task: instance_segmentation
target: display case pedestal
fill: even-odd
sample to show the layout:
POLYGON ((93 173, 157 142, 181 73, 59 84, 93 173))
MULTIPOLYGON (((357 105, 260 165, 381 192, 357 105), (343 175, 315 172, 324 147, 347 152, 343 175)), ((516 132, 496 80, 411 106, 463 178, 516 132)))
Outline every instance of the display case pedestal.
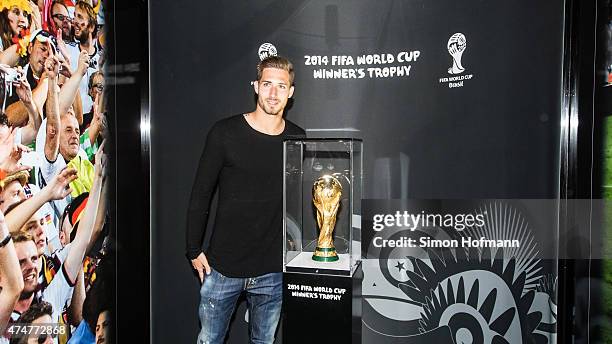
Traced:
POLYGON ((283 344, 317 343, 352 344, 361 342, 361 283, 363 276, 360 264, 352 276, 345 276, 289 272, 285 272, 283 276, 283 293, 282 340, 283 344))

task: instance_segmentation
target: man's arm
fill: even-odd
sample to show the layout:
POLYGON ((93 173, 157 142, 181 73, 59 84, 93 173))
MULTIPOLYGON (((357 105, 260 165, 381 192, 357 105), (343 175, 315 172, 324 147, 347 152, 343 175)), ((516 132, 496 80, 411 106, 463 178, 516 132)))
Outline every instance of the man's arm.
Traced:
POLYGON ((49 80, 44 72, 37 85, 32 91, 33 96, 33 100, 37 108, 42 110, 45 106, 46 100, 47 100, 48 92, 49 80))
POLYGON ((223 166, 224 160, 224 134, 219 125, 215 125, 208 134, 205 146, 199 162, 189 204, 187 218, 186 252, 187 256, 191 261, 193 267, 197 271, 201 281, 204 279, 204 272, 209 275, 210 269, 207 260, 201 248, 203 238, 209 214, 210 203, 216 186, 219 174, 223 166))
POLYGON ((84 272, 82 268, 78 274, 77 281, 74 287, 69 307, 69 318, 70 324, 74 326, 78 326, 82 319, 83 304, 86 296, 86 293, 84 281, 84 272))
MULTIPOLYGON (((17 301, 24 286, 21 270, 15 249, 12 241, 0 248, 0 274, 2 277, 1 283, 2 289, 0 292, 0 329, 4 329, 8 323, 12 311, 17 301)), ((9 231, 4 220, 4 217, 0 211, 0 240, 5 239, 9 235, 9 231)))
POLYGON ((100 199, 103 180, 105 177, 106 162, 106 157, 103 151, 104 141, 96 155, 96 163, 94 169, 94 178, 87 203, 76 235, 74 239, 71 243, 71 248, 63 264, 64 270, 70 283, 74 283, 77 277, 78 272, 83 268, 83 261, 86 250, 92 236, 93 229, 95 222, 100 199))
POLYGON ((35 139, 37 133, 41 125, 42 117, 36 105, 33 100, 33 95, 29 84, 25 76, 20 79, 18 84, 15 86, 15 90, 20 100, 17 104, 21 104, 27 112, 28 116, 27 124, 23 127, 21 143, 26 145, 32 143, 35 139))
POLYGON ((18 53, 19 44, 12 44, 11 46, 0 52, 0 62, 1 64, 5 64, 11 66, 16 66, 18 62, 20 57, 18 53))
MULTIPOLYGON (((57 80, 59 69, 59 63, 56 57, 51 55, 45 62, 45 70, 47 74, 47 79, 49 83, 47 100, 46 103, 46 113, 47 117, 46 128, 46 138, 44 152, 46 159, 51 162, 55 161, 57 159, 59 152, 59 139, 61 127, 60 119, 59 98, 59 88, 57 85, 57 80)), ((52 54, 50 47, 49 50, 52 54)))
POLYGON ((79 124, 80 125, 82 125, 83 121, 83 109, 82 100, 80 92, 77 92, 75 96, 74 101, 72 104, 75 117, 76 117, 79 124))
MULTIPOLYGON (((75 98, 79 90, 79 86, 81 82, 83 77, 86 73, 89 65, 89 57, 86 51, 81 51, 78 62, 77 69, 72 75, 64 84, 61 89, 59 97, 59 108, 60 114, 67 112, 70 106, 75 102, 75 98)), ((77 112, 75 108, 75 110, 75 115, 77 112)), ((81 111, 81 117, 82 115, 82 109, 81 111)))
POLYGON ((54 177, 51 182, 35 195, 25 201, 13 209, 10 213, 5 216, 6 223, 11 233, 19 231, 22 227, 31 217, 36 211, 41 208, 43 204, 52 200, 58 200, 63 198, 70 194, 72 191, 68 186, 71 182, 77 178, 77 171, 73 168, 66 168, 54 177))
POLYGON ((97 210, 96 218, 91 238, 87 247, 86 252, 90 252, 92 249, 104 226, 106 218, 106 212, 108 200, 108 184, 106 179, 102 182, 102 186, 99 204, 97 210))
POLYGON ((106 120, 105 115, 102 108, 102 102, 103 96, 99 95, 96 95, 93 105, 93 116, 91 124, 88 132, 91 145, 93 146, 97 138, 100 133, 105 131, 106 127, 106 120))

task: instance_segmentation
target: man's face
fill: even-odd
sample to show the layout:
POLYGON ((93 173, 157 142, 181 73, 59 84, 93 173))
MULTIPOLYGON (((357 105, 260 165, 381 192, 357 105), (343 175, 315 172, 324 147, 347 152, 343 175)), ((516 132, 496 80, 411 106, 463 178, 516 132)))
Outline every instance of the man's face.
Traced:
POLYGON ((70 235, 73 229, 73 227, 70 223, 68 217, 69 216, 65 216, 63 223, 61 224, 61 228, 59 232, 59 236, 60 242, 63 246, 65 246, 70 243, 70 235))
POLYGON ((45 251, 47 245, 47 241, 46 234, 44 230, 44 218, 35 213, 24 225, 21 229, 32 235, 39 255, 42 255, 45 251))
POLYGON ((23 294, 30 294, 35 291, 38 285, 39 263, 38 265, 39 256, 35 245, 33 241, 28 241, 24 242, 15 243, 15 248, 17 256, 21 269, 24 283, 23 294))
POLYGON ((40 76, 44 69, 44 64, 45 60, 49 57, 50 52, 49 51, 49 46, 45 43, 40 42, 38 39, 35 39, 33 43, 29 45, 28 51, 30 55, 29 60, 30 67, 33 71, 36 76, 40 76))
POLYGON ((78 153, 79 149, 79 140, 80 132, 78 122, 74 115, 66 114, 61 117, 60 145, 59 149, 62 156, 68 161, 74 159, 78 153))
POLYGON ((104 77, 100 74, 96 74, 93 78, 92 86, 89 90, 89 95, 93 101, 94 100, 95 100, 96 95, 102 95, 105 86, 104 77))
POLYGON ((28 23, 28 19, 25 12, 24 12, 16 6, 12 6, 10 10, 8 11, 7 15, 10 27, 13 35, 17 35, 22 29, 26 29, 29 25, 28 23))
POLYGON ((67 10, 66 7, 56 3, 52 7, 52 13, 51 15, 56 27, 61 28, 62 32, 62 38, 67 41, 71 39, 70 35, 71 35, 72 26, 71 19, 67 10))
POLYGON ((25 199, 25 195, 23 187, 19 180, 14 180, 5 187, 0 194, 0 209, 3 213, 12 205, 24 199, 25 199))
POLYGON ((293 94, 294 89, 290 82, 290 76, 288 72, 282 69, 270 68, 265 68, 262 72, 261 79, 254 84, 255 91, 258 95, 257 102, 257 107, 261 109, 266 113, 270 115, 282 115, 283 112, 288 100, 293 94))
POLYGON ((99 314, 97 321, 95 332, 96 332, 96 344, 108 343, 110 335, 109 333, 110 329, 109 327, 110 323, 109 318, 109 311, 104 311, 99 314))
MULTIPOLYGON (((46 334, 42 334, 36 335, 34 334, 29 336, 27 343, 30 344, 53 344, 53 340, 52 336, 46 334)), ((48 314, 44 314, 38 318, 34 319, 31 324, 34 326, 38 325, 39 326, 44 326, 53 323, 52 318, 48 314)), ((42 330, 38 332, 43 332, 42 330)))
POLYGON ((75 38, 81 42, 86 42, 88 39, 90 33, 93 32, 94 26, 89 24, 89 18, 86 11, 79 7, 75 7, 75 15, 73 23, 74 32, 75 38))

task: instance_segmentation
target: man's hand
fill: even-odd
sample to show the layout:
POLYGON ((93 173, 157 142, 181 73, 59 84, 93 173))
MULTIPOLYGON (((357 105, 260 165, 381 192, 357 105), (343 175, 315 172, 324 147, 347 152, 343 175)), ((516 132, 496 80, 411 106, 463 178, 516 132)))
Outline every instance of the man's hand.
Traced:
POLYGON ((78 61, 77 72, 81 74, 81 75, 85 75, 89 66, 90 60, 88 53, 84 50, 83 49, 80 53, 78 61))
POLYGON ((27 170, 31 170, 31 166, 22 165, 20 162, 23 152, 30 152, 31 150, 30 148, 21 144, 13 144, 13 147, 8 157, 0 163, 1 167, 7 174, 11 174, 20 171, 27 170))
POLYGON ((198 273, 201 283, 203 283, 204 279, 204 271, 208 276, 211 272, 211 269, 209 265, 206 257, 204 253, 200 253, 195 259, 191 260, 192 265, 193 267, 198 273))
POLYGON ((55 79, 59 73, 59 66, 60 64, 58 59, 53 52, 52 48, 49 42, 47 42, 47 48, 49 52, 49 57, 45 60, 44 65, 44 70, 47 77, 51 79, 55 79))
POLYGON ((21 101, 25 104, 31 104, 33 99, 32 96, 32 92, 31 87, 29 83, 25 77, 25 75, 23 75, 18 81, 15 85, 15 89, 18 96, 21 101))
POLYGON ((73 167, 64 169, 58 174, 57 174, 45 188, 49 194, 49 199, 54 200, 59 200, 64 198, 69 195, 73 190, 67 186, 77 178, 77 170, 73 167))
POLYGON ((106 172, 107 166, 107 157, 103 150, 107 140, 103 140, 97 151, 95 155, 95 163, 94 170, 97 177, 105 178, 107 174, 106 172))
POLYGON ((59 71, 60 75, 65 76, 63 77, 70 78, 72 75, 72 73, 70 65, 63 57, 58 58, 60 65, 59 71))
POLYGON ((99 131, 104 138, 108 138, 107 127, 107 122, 105 114, 103 111, 103 103, 102 105, 103 95, 101 94, 96 94, 93 105, 93 117, 92 121, 99 129, 99 131))
POLYGON ((0 169, 9 174, 24 170, 30 170, 31 167, 24 165, 20 165, 19 161, 21 158, 23 152, 28 152, 31 150, 29 148, 20 144, 15 144, 14 142, 15 128, 10 127, 9 132, 7 136, 0 140, 0 169))
MULTIPOLYGON (((35 31, 37 29, 41 29, 42 27, 41 22, 42 24, 41 12, 36 2, 32 1, 29 1, 30 5, 33 10, 31 14, 31 18, 30 31, 31 32, 35 31)), ((30 12, 29 10, 28 13, 30 12)))
POLYGON ((62 56, 64 61, 68 63, 69 66, 70 64, 70 60, 68 50, 66 44, 63 40, 62 34, 62 30, 63 29, 59 28, 56 33, 56 38, 57 46, 58 50, 62 56))

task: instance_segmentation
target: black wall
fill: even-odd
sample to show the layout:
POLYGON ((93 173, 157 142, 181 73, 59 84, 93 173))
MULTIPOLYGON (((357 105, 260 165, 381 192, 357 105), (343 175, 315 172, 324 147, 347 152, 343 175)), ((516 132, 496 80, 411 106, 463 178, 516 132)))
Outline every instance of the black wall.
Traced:
POLYGON ((563 1, 412 1, 218 1, 198 2, 179 0, 151 2, 150 7, 152 180, 152 313, 153 343, 187 343, 195 341, 198 329, 199 284, 184 254, 186 210, 196 166, 208 129, 218 119, 254 109, 253 92, 249 82, 254 79, 258 47, 265 42, 273 43, 280 54, 289 57, 296 65, 296 91, 287 118, 305 128, 357 128, 364 140, 364 198, 555 198, 558 192, 562 49, 563 37, 563 1), (313 78, 313 68, 304 64, 304 55, 352 55, 390 53, 419 50, 421 55, 411 66, 411 76, 402 78, 321 80, 313 78), (464 74, 474 75, 460 88, 451 88, 438 80, 446 76, 452 61, 446 46, 449 37, 458 31, 467 37, 467 47, 463 56, 464 74))

